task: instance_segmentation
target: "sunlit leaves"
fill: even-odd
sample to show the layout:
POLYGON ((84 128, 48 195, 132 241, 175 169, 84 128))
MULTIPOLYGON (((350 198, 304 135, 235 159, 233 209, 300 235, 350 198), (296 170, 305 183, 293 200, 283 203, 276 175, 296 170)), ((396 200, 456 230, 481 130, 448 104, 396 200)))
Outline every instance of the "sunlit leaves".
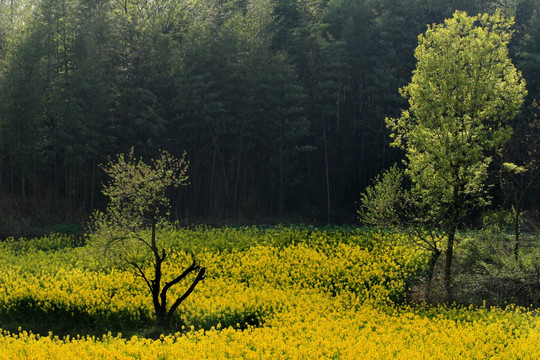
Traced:
POLYGON ((127 154, 119 154, 116 159, 103 166, 103 170, 110 176, 110 181, 103 187, 103 194, 109 198, 109 203, 105 213, 97 211, 93 217, 92 227, 94 231, 93 242, 96 250, 106 253, 105 258, 124 265, 134 262, 141 265, 152 257, 151 241, 156 240, 157 247, 160 243, 156 236, 145 232, 166 227, 165 221, 169 210, 169 200, 167 191, 175 187, 187 184, 187 177, 186 173, 188 164, 184 156, 178 159, 163 150, 158 158, 152 160, 149 164, 140 159, 135 159, 133 149, 127 154))
POLYGON ((493 153, 500 152, 502 146, 509 138, 512 130, 504 124, 519 113, 525 94, 525 83, 508 56, 507 45, 510 39, 512 22, 498 14, 469 17, 464 12, 456 12, 453 18, 445 20, 444 24, 429 26, 425 34, 419 36, 419 44, 415 52, 417 67, 409 84, 400 91, 408 99, 409 109, 403 112, 401 118, 387 119, 387 125, 392 131, 393 145, 406 151, 407 170, 413 181, 415 189, 435 206, 441 206, 440 211, 447 212, 454 201, 454 190, 458 191, 460 198, 456 215, 460 217, 468 206, 485 203, 484 184, 493 153))
POLYGON ((151 219, 162 214, 168 210, 169 202, 166 191, 170 188, 186 184, 187 180, 186 170, 188 165, 184 157, 177 159, 165 151, 162 152, 160 158, 153 160, 150 165, 140 160, 134 159, 133 149, 126 155, 120 154, 115 161, 110 162, 102 168, 111 178, 110 182, 104 187, 103 192, 110 200, 107 212, 113 222, 125 229, 141 230, 149 226, 151 219))

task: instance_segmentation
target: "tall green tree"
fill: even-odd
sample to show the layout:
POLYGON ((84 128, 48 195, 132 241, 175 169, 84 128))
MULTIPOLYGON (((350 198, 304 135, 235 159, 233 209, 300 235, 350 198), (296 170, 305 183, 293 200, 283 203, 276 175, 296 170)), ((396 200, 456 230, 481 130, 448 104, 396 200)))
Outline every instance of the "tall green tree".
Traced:
POLYGON ((417 66, 410 83, 401 89, 401 94, 408 99, 409 107, 399 118, 387 118, 387 126, 392 130, 393 146, 405 150, 407 171, 413 182, 412 188, 431 209, 428 213, 445 231, 447 238, 444 280, 448 300, 452 300, 452 262, 456 230, 460 222, 470 209, 487 203, 485 184, 487 173, 493 154, 500 151, 511 135, 511 129, 504 124, 518 114, 526 94, 525 83, 508 56, 507 45, 510 39, 512 22, 498 14, 473 16, 457 11, 452 18, 445 20, 443 24, 430 25, 425 34, 419 36, 419 44, 415 51, 417 66))

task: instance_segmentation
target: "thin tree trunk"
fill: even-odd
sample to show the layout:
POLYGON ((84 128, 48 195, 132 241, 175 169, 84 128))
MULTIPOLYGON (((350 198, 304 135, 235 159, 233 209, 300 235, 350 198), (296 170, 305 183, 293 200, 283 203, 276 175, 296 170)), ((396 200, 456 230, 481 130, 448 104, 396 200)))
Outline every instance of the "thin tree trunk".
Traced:
POLYGON ((0 192, 2 191, 3 183, 3 158, 4 160, 3 153, 4 155, 3 148, 3 139, 0 139, 0 192))
POLYGON ((67 206, 69 203, 69 170, 67 165, 65 165, 65 199, 67 206))
POLYGON ((514 250, 514 257, 516 261, 516 263, 519 259, 520 234, 520 213, 519 202, 516 202, 514 209, 514 233, 515 237, 514 250))
POLYGON ((432 285, 434 274, 435 268, 437 261, 441 254, 441 250, 437 249, 433 250, 432 250, 429 262, 427 277, 427 282, 426 297, 428 302, 432 302, 432 285))
POLYGON ((331 217, 330 195, 329 173, 328 158, 327 144, 326 137, 326 132, 324 128, 323 129, 323 135, 324 147, 325 161, 326 183, 327 206, 327 222, 329 225, 331 217))
POLYGON ((164 256, 160 256, 159 251, 157 247, 156 234, 156 217, 154 214, 152 217, 151 232, 151 249, 154 256, 155 263, 154 266, 154 278, 151 283, 152 287, 152 298, 156 314, 158 326, 163 328, 166 324, 166 317, 165 304, 160 303, 161 277, 162 279, 162 263, 164 259, 164 256))
POLYGON ((278 216, 281 218, 283 214, 284 202, 284 164, 283 145, 282 122, 280 117, 279 127, 280 131, 279 140, 280 171, 279 188, 279 195, 278 202, 279 200, 278 209, 278 216))
POLYGON ((236 171, 235 187, 234 192, 234 208, 233 208, 237 213, 237 215, 241 215, 239 210, 241 206, 239 203, 238 198, 239 178, 240 178, 241 158, 242 153, 240 150, 238 154, 238 159, 236 171))
POLYGON ((225 211, 225 222, 228 223, 229 206, 226 206, 230 200, 229 196, 230 192, 229 186, 230 186, 229 180, 226 169, 225 165, 225 161, 218 145, 217 140, 212 131, 210 131, 213 141, 215 149, 219 158, 224 180, 224 196, 221 196, 220 199, 222 202, 224 197, 225 201, 225 205, 223 207, 225 211))
POLYGON ((85 210, 87 209, 87 205, 89 200, 89 195, 88 178, 85 166, 81 166, 79 173, 81 176, 81 178, 79 186, 80 197, 79 201, 82 202, 81 208, 85 210))
POLYGON ((32 177, 32 181, 33 183, 31 184, 32 190, 32 195, 31 193, 32 198, 35 198, 38 192, 37 187, 37 182, 38 184, 37 177, 37 168, 36 161, 37 163, 36 156, 36 152, 34 149, 33 156, 33 167, 32 172, 33 170, 32 177))
POLYGON ((10 181, 11 193, 13 196, 14 192, 14 171, 13 158, 13 154, 11 154, 10 157, 10 181))
POLYGON ((458 223, 459 222, 464 203, 464 193, 465 185, 461 183, 454 186, 453 191, 452 207, 447 230, 447 243, 444 276, 444 280, 446 295, 446 301, 450 304, 453 300, 452 266, 453 256, 453 251, 458 223))
POLYGON ((96 170, 96 159, 95 157, 93 158, 92 167, 91 187, 90 192, 90 210, 93 210, 94 206, 94 194, 95 190, 96 170))
POLYGON ((208 198, 209 201, 208 208, 211 214, 215 214, 216 210, 215 208, 215 204, 213 204, 214 192, 214 176, 215 172, 216 154, 217 150, 215 145, 214 148, 212 160, 212 168, 210 180, 209 199, 208 198))
POLYGON ((23 165, 21 165, 21 185, 22 201, 25 202, 26 198, 26 192, 25 190, 26 184, 25 169, 23 165))
POLYGON ((58 186, 59 188, 58 179, 58 164, 57 159, 55 154, 54 159, 54 193, 55 205, 57 205, 58 207, 59 201, 58 197, 59 191, 58 186))
POLYGON ((444 280, 446 295, 446 301, 449 303, 453 301, 452 275, 452 271, 453 249, 455 240, 455 236, 457 225, 454 223, 450 225, 447 235, 448 240, 447 245, 446 253, 444 274, 445 276, 444 280))

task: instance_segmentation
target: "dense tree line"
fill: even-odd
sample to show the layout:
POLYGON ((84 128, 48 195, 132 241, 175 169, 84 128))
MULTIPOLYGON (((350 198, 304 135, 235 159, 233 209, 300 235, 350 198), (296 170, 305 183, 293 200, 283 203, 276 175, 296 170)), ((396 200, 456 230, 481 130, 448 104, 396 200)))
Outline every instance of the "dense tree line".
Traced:
MULTIPOLYGON (((540 0, 175 0, 0 0, 0 189, 2 194, 0 220, 6 227, 18 211, 32 217, 35 223, 54 214, 63 219, 104 205, 98 191, 104 176, 98 165, 134 146, 136 155, 148 159, 163 149, 176 156, 187 150, 190 184, 174 194, 174 217, 184 220, 210 219, 223 220, 290 216, 307 221, 345 222, 354 219, 357 199, 373 177, 404 155, 390 148, 384 118, 397 115, 407 105, 397 90, 410 81, 418 35, 426 31, 426 25, 448 19, 457 8, 471 14, 500 11, 516 18, 510 52, 513 61, 526 79, 529 93, 526 108, 513 126, 528 132, 536 110, 532 103, 540 94, 540 0)), ((535 196, 530 195, 519 204, 524 209, 536 206, 535 196)))

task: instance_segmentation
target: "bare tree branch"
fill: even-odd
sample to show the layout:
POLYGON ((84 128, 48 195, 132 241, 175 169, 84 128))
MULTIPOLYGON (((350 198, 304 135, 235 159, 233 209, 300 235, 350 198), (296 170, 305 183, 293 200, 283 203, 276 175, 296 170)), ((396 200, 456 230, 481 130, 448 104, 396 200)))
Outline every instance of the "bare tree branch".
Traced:
POLYGON ((184 272, 171 281, 166 283, 163 288, 160 295, 161 301, 162 304, 166 304, 167 292, 170 288, 181 281, 185 278, 192 272, 201 269, 201 268, 197 263, 195 259, 193 259, 193 263, 187 268, 184 271, 184 272))
POLYGON ((192 292, 196 286, 200 281, 204 279, 205 269, 204 267, 201 267, 197 276, 191 285, 182 296, 175 301, 169 310, 166 316, 170 319, 178 307, 192 292))
POLYGON ((129 264, 133 266, 139 273, 138 276, 142 277, 151 291, 152 291, 152 285, 151 283, 145 274, 143 270, 140 266, 140 265, 135 262, 130 262, 129 264))

